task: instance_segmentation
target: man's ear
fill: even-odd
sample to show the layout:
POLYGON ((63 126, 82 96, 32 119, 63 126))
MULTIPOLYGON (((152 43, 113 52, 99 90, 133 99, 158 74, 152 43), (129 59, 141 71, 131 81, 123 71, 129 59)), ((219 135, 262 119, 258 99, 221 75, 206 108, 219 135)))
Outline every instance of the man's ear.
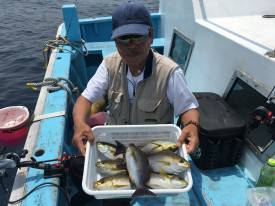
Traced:
POLYGON ((149 29, 148 36, 152 38, 153 38, 153 28, 151 26, 149 29))

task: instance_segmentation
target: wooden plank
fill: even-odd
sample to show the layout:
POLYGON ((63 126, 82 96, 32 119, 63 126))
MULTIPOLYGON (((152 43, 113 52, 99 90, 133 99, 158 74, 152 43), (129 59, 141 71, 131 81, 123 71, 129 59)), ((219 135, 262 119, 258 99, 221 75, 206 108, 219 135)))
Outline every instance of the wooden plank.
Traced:
POLYGON ((102 49, 102 52, 103 58, 107 56, 112 53, 117 51, 117 48, 115 47, 110 47, 102 49))
MULTIPOLYGON (((106 42, 87 42, 85 45, 89 53, 96 53, 101 52, 103 56, 104 57, 105 57, 113 52, 117 51, 114 41, 110 41, 106 42)), ((152 45, 151 44, 152 48, 157 47, 163 47, 164 45, 164 38, 155 38, 152 45)))
MULTIPOLYGON (((16 200, 22 197, 25 193, 25 187, 26 179, 28 175, 29 168, 28 167, 24 168, 18 169, 17 173, 15 177, 14 183, 10 197, 10 201, 16 200)), ((30 152, 26 155, 27 156, 21 160, 23 161, 28 161, 33 154, 35 150, 35 146, 40 126, 40 122, 36 122, 31 125, 25 144, 24 149, 28 150, 30 152)), ((42 88, 38 98, 34 113, 35 116, 42 114, 43 114, 44 106, 45 101, 47 94, 46 88, 42 88)), ((54 64, 56 57, 56 51, 55 49, 52 53, 45 75, 45 78, 51 76, 54 68, 54 64)), ((20 203, 16 204, 17 205, 21 205, 21 201, 20 203)))
POLYGON ((153 42, 151 46, 151 47, 155 48, 153 47, 163 47, 164 45, 164 38, 154 38, 153 42))
POLYGON ((112 48, 116 48, 115 45, 114 41, 109 41, 107 42, 89 42, 85 43, 85 45, 87 49, 89 52, 90 53, 94 52, 95 51, 102 51, 104 49, 112 48))
POLYGON ((76 6, 73 4, 62 5, 63 16, 66 32, 67 37, 69 41, 80 41, 81 39, 80 26, 77 13, 76 6))
MULTIPOLYGON (((62 154, 63 145, 65 128, 65 116, 46 119, 41 121, 36 144, 35 149, 45 149, 45 154, 36 160, 40 161, 56 158, 62 154)), ((44 205, 58 205, 58 197, 60 191, 55 187, 45 187, 36 191, 22 202, 22 205, 35 205, 39 204, 44 205)), ((67 92, 63 90, 54 92, 50 93, 49 92, 46 98, 45 103, 43 114, 46 114, 61 111, 67 111, 67 92)), ((51 77, 60 77, 69 78, 71 52, 64 52, 62 53, 58 53, 56 61, 54 62, 53 71, 51 77)), ((42 183, 49 182, 59 184, 59 179, 55 178, 49 179, 43 179, 43 171, 41 170, 30 168, 27 177, 25 187, 25 193, 29 192, 33 188, 42 183)), ((70 50, 70 47, 65 48, 70 50)))

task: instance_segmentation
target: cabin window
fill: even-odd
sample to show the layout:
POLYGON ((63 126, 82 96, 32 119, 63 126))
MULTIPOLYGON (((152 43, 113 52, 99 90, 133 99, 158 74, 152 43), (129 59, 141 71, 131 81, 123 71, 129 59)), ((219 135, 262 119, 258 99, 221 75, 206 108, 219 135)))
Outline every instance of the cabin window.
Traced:
POLYGON ((260 106, 265 106, 269 110, 275 113, 275 105, 272 103, 267 105, 266 102, 267 98, 250 85, 245 81, 238 77, 234 81, 231 88, 225 97, 225 99, 231 107, 232 107, 246 120, 247 124, 246 140, 252 148, 257 153, 263 153, 273 142, 275 138, 275 123, 269 124, 258 124, 258 122, 253 120, 252 112, 256 110, 254 109, 260 106))
POLYGON ((170 50, 169 53, 169 57, 173 59, 176 63, 180 65, 185 75, 188 66, 189 60, 191 56, 192 51, 194 44, 194 42, 176 29, 174 29, 172 37, 170 50))

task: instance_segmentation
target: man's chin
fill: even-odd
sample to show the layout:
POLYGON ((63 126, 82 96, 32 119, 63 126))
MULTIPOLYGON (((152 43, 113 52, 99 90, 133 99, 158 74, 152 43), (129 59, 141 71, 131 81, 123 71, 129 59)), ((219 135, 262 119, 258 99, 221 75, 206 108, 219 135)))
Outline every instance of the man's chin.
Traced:
POLYGON ((129 58, 128 58, 125 60, 126 64, 134 66, 139 65, 139 61, 137 61, 137 58, 133 57, 129 58))

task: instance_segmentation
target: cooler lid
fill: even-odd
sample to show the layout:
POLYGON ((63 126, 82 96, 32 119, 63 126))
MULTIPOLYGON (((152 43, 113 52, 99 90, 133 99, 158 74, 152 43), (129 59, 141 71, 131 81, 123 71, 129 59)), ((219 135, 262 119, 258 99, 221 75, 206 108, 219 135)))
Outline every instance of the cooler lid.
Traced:
POLYGON ((239 134, 244 131, 245 125, 246 127, 246 122, 226 103, 224 99, 217 94, 213 93, 205 92, 200 93, 194 93, 197 99, 199 104, 200 120, 200 133, 205 134, 203 135, 219 136, 221 137, 230 135, 239 134))

